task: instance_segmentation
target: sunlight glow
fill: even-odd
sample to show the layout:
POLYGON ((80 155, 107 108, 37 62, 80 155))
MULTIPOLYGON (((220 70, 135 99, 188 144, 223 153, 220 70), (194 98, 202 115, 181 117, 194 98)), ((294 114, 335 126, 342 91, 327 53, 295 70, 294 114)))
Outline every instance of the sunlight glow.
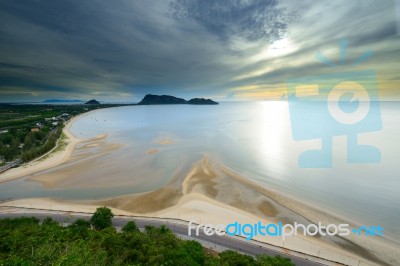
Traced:
POLYGON ((285 126, 285 114, 288 106, 286 101, 269 101, 259 103, 262 107, 259 116, 260 116, 259 121, 262 121, 259 126, 259 135, 260 143, 259 148, 260 156, 262 156, 270 169, 277 173, 281 173, 285 172, 285 168, 283 160, 278 160, 278 158, 283 158, 284 150, 283 151, 284 131, 288 129, 285 126))
POLYGON ((266 60, 289 54, 297 50, 299 48, 288 38, 284 38, 282 39, 277 40, 263 49, 262 48, 261 52, 252 57, 251 61, 252 60, 255 62, 266 60))

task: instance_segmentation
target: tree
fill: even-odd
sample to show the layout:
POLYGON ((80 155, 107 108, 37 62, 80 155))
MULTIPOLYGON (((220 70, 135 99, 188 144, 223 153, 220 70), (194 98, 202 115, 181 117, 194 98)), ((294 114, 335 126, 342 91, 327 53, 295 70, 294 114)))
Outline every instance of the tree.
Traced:
MULTIPOLYGON (((89 222, 80 218, 66 228, 49 217, 41 223, 35 218, 22 217, 13 219, 0 219, 0 265, 122 265, 189 265, 194 266, 198 265, 221 266, 294 266, 288 258, 278 257, 270 257, 266 255, 261 255, 256 258, 258 259, 232 251, 224 251, 218 256, 206 253, 199 242, 181 240, 166 227, 147 226, 146 232, 124 233, 117 232, 114 227, 109 226, 103 230, 95 230, 89 227, 89 222)), ((105 207, 98 208, 94 216, 103 218, 104 214, 112 215, 111 210, 105 207)), ((125 230, 134 230, 135 222, 129 222, 124 226, 125 230)))
POLYGON ((243 255, 237 252, 230 250, 226 250, 219 254, 221 260, 227 265, 248 266, 246 265, 252 266, 250 265, 255 265, 255 261, 253 258, 253 257, 247 255, 243 255))
POLYGON ((8 133, 4 134, 2 134, 3 136, 1 138, 1 142, 6 145, 9 144, 7 145, 11 144, 11 143, 13 139, 12 133, 11 135, 9 131, 8 133))
POLYGON ((57 225, 58 227, 59 223, 50 217, 46 217, 42 222, 42 225, 49 226, 53 226, 57 225))
POLYGON ((70 237, 73 239, 85 239, 88 237, 89 233, 90 222, 83 219, 77 219, 75 222, 68 226, 70 234, 70 237))
POLYGON ((78 219, 73 223, 69 226, 72 228, 79 227, 89 228, 90 224, 90 222, 80 218, 81 219, 78 219))
POLYGON ((122 232, 126 233, 131 232, 131 233, 139 231, 139 230, 135 222, 133 221, 129 221, 128 223, 123 226, 122 231, 122 232))
POLYGON ((98 207, 90 220, 90 223, 95 229, 100 230, 107 228, 112 226, 112 219, 114 216, 114 215, 110 209, 106 207, 98 207))
POLYGON ((27 149, 31 147, 32 147, 33 143, 34 143, 33 136, 32 132, 29 132, 25 137, 24 141, 25 149, 27 149))
POLYGON ((186 257, 186 259, 192 262, 191 264, 204 265, 204 264, 206 257, 204 250, 202 246, 199 242, 191 240, 192 241, 186 241, 182 242, 179 246, 179 250, 177 255, 180 255, 186 257))

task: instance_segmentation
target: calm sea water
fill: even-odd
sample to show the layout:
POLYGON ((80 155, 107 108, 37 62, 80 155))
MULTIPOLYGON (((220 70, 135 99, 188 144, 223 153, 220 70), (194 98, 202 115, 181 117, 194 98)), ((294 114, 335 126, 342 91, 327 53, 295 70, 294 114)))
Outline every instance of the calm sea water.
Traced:
MULTIPOLYGON (((333 137, 333 167, 324 169, 305 169, 299 168, 297 159, 299 154, 307 149, 320 147, 320 140, 295 141, 292 134, 289 110, 287 102, 242 102, 240 103, 222 103, 217 106, 172 105, 158 106, 138 106, 103 109, 89 113, 78 120, 72 125, 71 130, 77 137, 93 137, 102 133, 108 133, 108 142, 125 144, 123 148, 98 159, 96 170, 92 169, 81 173, 82 179, 88 177, 104 180, 105 176, 116 181, 113 186, 99 186, 95 188, 45 189, 38 183, 20 179, 0 184, 0 199, 30 197, 54 197, 80 199, 92 199, 153 190, 166 184, 179 169, 183 171, 188 169, 193 162, 200 159, 206 153, 246 177, 283 193, 365 225, 381 225, 386 233, 400 240, 400 162, 398 153, 400 146, 400 104, 396 102, 387 102, 381 103, 382 130, 359 134, 358 139, 359 143, 374 145, 381 151, 382 159, 380 163, 366 164, 348 164, 346 160, 346 136, 333 137), (172 139, 172 144, 162 145, 157 142, 166 138, 172 139), (145 152, 152 149, 158 149, 159 153, 150 155, 145 152)), ((315 123, 325 123, 316 113, 309 112, 302 122, 306 128, 315 123)), ((326 125, 326 135, 329 135, 330 126, 326 125)))

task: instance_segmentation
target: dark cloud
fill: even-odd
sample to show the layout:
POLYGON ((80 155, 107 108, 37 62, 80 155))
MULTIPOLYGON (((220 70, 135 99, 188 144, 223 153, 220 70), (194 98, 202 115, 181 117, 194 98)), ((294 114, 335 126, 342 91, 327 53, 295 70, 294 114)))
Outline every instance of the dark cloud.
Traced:
POLYGON ((187 98, 194 97, 239 97, 240 93, 232 92, 234 87, 264 84, 281 84, 292 77, 318 74, 321 70, 320 64, 315 59, 315 53, 321 49, 334 63, 339 61, 338 43, 339 39, 347 39, 349 44, 348 57, 352 60, 370 48, 374 55, 368 66, 379 70, 381 76, 392 77, 391 83, 398 82, 395 64, 400 58, 398 37, 394 36, 396 22, 392 4, 375 0, 335 1, 328 2, 277 0, 192 1, 184 0, 161 1, 157 0, 141 1, 79 1, 29 0, 25 1, 0 1, 0 101, 30 97, 37 99, 60 97, 68 98, 75 97, 86 99, 97 97, 103 101, 111 100, 138 101, 146 93, 168 93, 187 98), (279 45, 279 39, 288 40, 284 45, 279 45))
POLYGON ((351 40, 350 45, 355 46, 361 46, 370 45, 378 43, 381 43, 391 38, 398 38, 398 36, 396 36, 396 25, 392 21, 382 25, 379 25, 379 28, 375 31, 371 31, 359 34, 354 38, 350 38, 351 40))
POLYGON ((22 3, 18 1, 2 1, 1 6, 3 11, 23 19, 28 23, 34 24, 60 33, 69 34, 84 33, 85 25, 90 24, 91 17, 89 12, 85 12, 85 4, 78 1, 26 1, 22 3), (87 23, 83 23, 81 17, 88 19, 87 23))
POLYGON ((243 38, 248 41, 258 41, 262 40, 271 42, 281 38, 285 35, 288 25, 294 19, 294 13, 288 12, 285 8, 279 7, 277 0, 253 0, 245 1, 241 0, 225 1, 201 0, 174 0, 170 2, 170 9, 173 17, 180 21, 187 19, 193 20, 201 25, 208 31, 225 40, 237 37, 243 38))

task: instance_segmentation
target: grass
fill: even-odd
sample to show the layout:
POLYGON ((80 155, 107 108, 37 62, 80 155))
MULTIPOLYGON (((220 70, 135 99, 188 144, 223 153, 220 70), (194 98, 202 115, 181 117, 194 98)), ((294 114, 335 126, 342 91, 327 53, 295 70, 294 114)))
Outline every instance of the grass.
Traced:
POLYGON ((56 147, 54 148, 49 152, 43 156, 38 160, 40 162, 45 160, 51 156, 52 155, 58 152, 65 150, 69 142, 68 141, 68 137, 64 134, 66 133, 62 133, 60 138, 57 143, 56 147))
POLYGON ((58 142, 56 148, 52 151, 56 152, 65 150, 65 149, 67 146, 69 142, 68 143, 68 138, 65 134, 64 131, 61 135, 61 136, 58 142))

